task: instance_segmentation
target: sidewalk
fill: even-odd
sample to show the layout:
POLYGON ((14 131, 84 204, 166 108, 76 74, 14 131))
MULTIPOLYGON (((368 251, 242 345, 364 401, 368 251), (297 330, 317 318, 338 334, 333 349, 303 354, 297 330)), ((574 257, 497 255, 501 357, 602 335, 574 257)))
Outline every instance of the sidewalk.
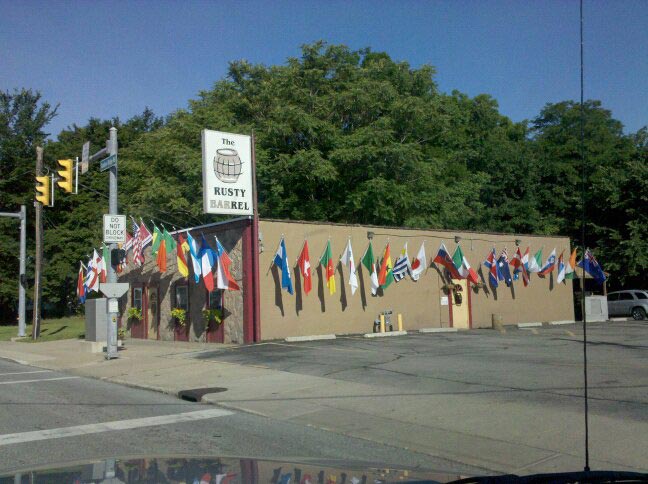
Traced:
MULTIPOLYGON (((416 389, 406 392, 397 387, 365 384, 328 377, 306 375, 271 369, 263 366, 193 358, 200 351, 228 351, 225 345, 176 343, 130 339, 117 360, 106 361, 102 354, 88 353, 87 342, 68 340, 34 344, 0 341, 0 357, 35 366, 176 395, 181 390, 208 387, 227 388, 225 392, 206 395, 202 401, 233 409, 314 427, 435 456, 443 457, 496 472, 540 472, 581 468, 583 458, 575 449, 580 438, 581 416, 569 413, 559 416, 563 439, 536 438, 546 432, 542 412, 511 401, 501 416, 491 407, 487 395, 421 392, 416 389), (527 421, 532 428, 534 440, 517 433, 503 437, 492 425, 480 423, 504 418, 513 414, 516 420, 527 421)), ((595 455, 605 455, 609 461, 593 461, 593 468, 637 470, 641 462, 640 451, 622 447, 619 451, 608 449, 595 455)), ((596 431, 619 433, 619 420, 612 418, 599 419, 596 431)))

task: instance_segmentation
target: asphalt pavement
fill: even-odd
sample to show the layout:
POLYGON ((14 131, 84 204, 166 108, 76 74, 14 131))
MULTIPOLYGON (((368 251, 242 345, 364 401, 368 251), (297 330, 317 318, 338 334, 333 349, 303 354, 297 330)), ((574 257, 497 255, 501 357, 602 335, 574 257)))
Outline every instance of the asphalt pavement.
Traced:
POLYGON ((173 396, 11 362, 0 359, 0 473, 5 473, 114 457, 121 458, 138 456, 247 457, 293 461, 323 461, 381 463, 402 468, 422 468, 447 473, 481 473, 481 469, 360 439, 351 438, 302 425, 220 408, 212 405, 186 402, 173 396))

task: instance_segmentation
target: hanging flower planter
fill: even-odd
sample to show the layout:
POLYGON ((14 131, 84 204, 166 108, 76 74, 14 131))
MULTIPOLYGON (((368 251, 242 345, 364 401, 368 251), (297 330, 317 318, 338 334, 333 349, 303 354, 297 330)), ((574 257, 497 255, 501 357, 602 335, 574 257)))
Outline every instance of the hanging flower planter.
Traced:
POLYGON ((178 326, 184 328, 186 324, 186 310, 179 308, 173 308, 171 311, 171 316, 174 320, 177 327, 178 326))
POLYGON ((222 320, 221 311, 218 309, 203 309, 202 313, 203 317, 203 321, 206 327, 210 329, 214 328, 221 324, 222 320))

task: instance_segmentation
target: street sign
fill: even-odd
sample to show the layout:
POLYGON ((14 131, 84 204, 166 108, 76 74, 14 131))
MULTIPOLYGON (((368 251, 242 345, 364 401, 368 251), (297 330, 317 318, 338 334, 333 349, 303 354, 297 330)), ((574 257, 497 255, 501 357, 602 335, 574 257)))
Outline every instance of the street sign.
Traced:
POLYGON ((106 297, 111 298, 119 298, 129 290, 129 283, 100 283, 99 289, 106 297))
POLYGON ((126 240, 126 215, 116 215, 104 214, 103 219, 103 243, 124 243, 126 240))
POLYGON ((100 171, 105 171, 111 168, 117 164, 117 156, 118 155, 114 154, 105 158, 100 161, 100 171))
POLYGON ((89 141, 84 143, 82 150, 81 172, 81 174, 85 174, 87 172, 89 164, 90 150, 90 143, 89 141))

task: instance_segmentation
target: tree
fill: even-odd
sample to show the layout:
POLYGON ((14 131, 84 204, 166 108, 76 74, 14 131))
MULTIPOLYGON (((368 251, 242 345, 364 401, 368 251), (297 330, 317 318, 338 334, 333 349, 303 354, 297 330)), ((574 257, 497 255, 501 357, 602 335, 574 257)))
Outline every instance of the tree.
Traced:
MULTIPOLYGON (((49 134, 43 130, 56 114, 57 107, 52 107, 49 103, 42 101, 41 93, 26 89, 20 89, 12 93, 0 91, 0 210, 17 212, 22 204, 26 205, 28 216, 28 247, 33 247, 33 212, 35 160, 35 149, 37 145, 42 145, 49 134)), ((0 295, 0 321, 15 320, 18 295, 17 286, 19 259, 19 225, 12 219, 0 218, 0 295)))

